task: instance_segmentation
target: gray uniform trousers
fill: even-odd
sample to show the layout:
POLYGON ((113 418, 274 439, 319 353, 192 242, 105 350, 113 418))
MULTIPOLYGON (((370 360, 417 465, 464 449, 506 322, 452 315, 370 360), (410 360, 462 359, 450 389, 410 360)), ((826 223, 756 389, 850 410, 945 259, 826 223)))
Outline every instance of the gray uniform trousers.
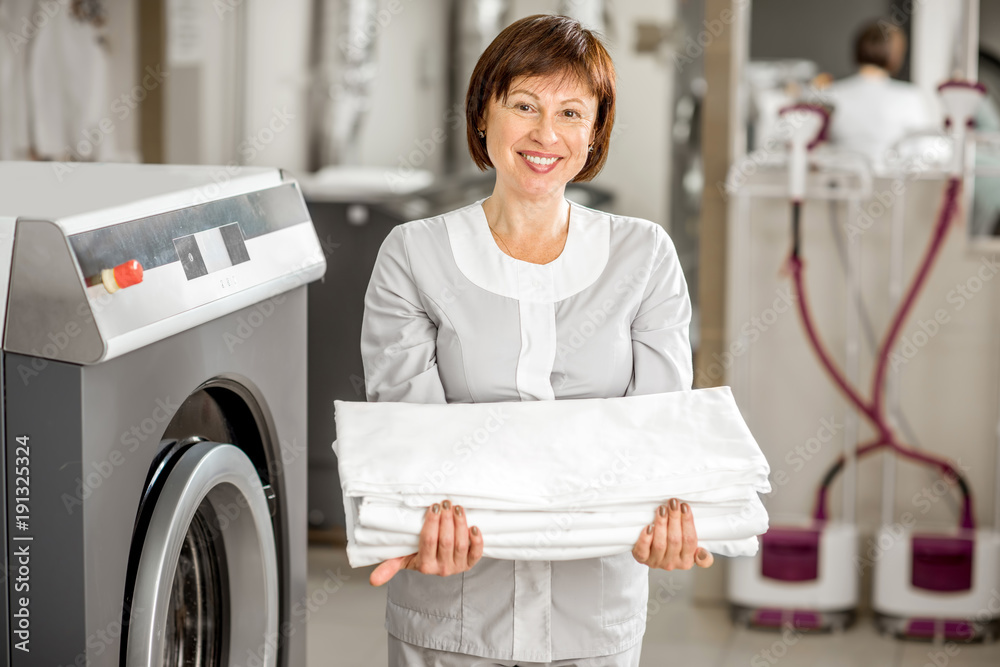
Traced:
POLYGON ((421 647, 396 638, 390 634, 388 638, 388 667, 639 667, 642 642, 638 642, 631 649, 612 655, 560 660, 546 663, 505 660, 501 661, 494 658, 485 658, 466 654, 421 647))

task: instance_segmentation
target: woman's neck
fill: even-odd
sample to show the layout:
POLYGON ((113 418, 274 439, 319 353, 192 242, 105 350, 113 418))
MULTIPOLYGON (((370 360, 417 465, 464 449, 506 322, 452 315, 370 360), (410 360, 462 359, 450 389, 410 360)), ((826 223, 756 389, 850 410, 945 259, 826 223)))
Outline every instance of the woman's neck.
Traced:
POLYGON ((491 228, 509 243, 534 243, 564 239, 568 231, 569 203, 565 198, 563 191, 554 192, 545 196, 529 199, 511 195, 498 183, 492 195, 482 203, 487 220, 491 228))
POLYGON ((888 71, 875 65, 869 64, 862 64, 859 68, 858 73, 860 76, 871 79, 888 79, 889 75, 888 71))

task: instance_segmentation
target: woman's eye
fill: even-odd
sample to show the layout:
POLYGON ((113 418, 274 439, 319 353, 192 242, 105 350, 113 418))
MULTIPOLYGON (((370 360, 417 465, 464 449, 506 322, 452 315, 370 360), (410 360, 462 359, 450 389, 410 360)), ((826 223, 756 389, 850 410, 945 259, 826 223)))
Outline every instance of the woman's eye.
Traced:
POLYGON ((579 116, 578 112, 574 110, 566 110, 564 113, 568 116, 572 118, 578 118, 579 116))
POLYGON ((518 104, 517 107, 519 110, 526 111, 530 111, 531 109, 530 105, 521 103, 523 104, 518 104))

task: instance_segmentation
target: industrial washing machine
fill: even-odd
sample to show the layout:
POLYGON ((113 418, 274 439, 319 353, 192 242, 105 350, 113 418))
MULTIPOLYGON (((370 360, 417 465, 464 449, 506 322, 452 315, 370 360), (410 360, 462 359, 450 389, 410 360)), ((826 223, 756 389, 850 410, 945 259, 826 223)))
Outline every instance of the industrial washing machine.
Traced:
POLYGON ((6 601, 2 606, 7 639, 0 663, 20 666, 305 665, 306 576, 306 285, 324 274, 325 260, 297 183, 276 169, 0 162, 0 291, 4 295, 3 408, 6 601))

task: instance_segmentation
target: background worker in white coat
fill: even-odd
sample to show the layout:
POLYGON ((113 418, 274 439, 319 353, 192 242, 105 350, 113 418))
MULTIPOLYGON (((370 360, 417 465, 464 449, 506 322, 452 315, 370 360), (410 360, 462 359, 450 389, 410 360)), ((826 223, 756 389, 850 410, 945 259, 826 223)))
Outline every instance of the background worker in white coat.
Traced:
MULTIPOLYGON (((409 222, 393 228, 380 249, 366 295, 361 344, 368 401, 456 403, 615 397, 691 389, 690 299, 675 247, 663 227, 651 221, 607 214, 569 202, 564 195, 568 182, 593 179, 607 160, 615 108, 615 73, 610 57, 598 38, 570 17, 534 15, 504 29, 482 55, 472 75, 467 96, 467 139, 477 166, 496 169, 496 185, 490 197, 439 217, 409 222)), ((418 553, 384 562, 370 576, 375 586, 389 581, 386 621, 390 665, 637 667, 645 628, 649 568, 678 569, 712 565, 713 555, 698 547, 691 508, 667 497, 631 551, 608 557, 561 561, 522 561, 482 558, 485 535, 467 525, 464 511, 446 500, 428 509, 418 553)))
POLYGON ((823 99, 834 105, 829 134, 831 144, 867 155, 878 173, 885 165, 887 150, 907 134, 918 131, 936 129, 940 127, 932 100, 914 84, 894 79, 905 61, 907 46, 905 34, 897 27, 886 20, 863 25, 855 38, 854 55, 858 70, 856 74, 833 83, 823 94, 823 99))

